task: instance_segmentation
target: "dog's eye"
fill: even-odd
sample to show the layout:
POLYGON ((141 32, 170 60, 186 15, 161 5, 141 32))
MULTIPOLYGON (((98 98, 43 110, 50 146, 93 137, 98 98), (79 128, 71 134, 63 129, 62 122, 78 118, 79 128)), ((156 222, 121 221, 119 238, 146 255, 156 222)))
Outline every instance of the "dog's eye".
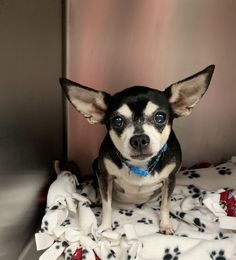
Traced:
POLYGON ((158 124, 163 124, 166 120, 166 114, 162 112, 157 112, 154 117, 155 122, 158 124))
POLYGON ((111 122, 114 128, 121 128, 124 124, 124 119, 123 118, 119 116, 116 116, 112 118, 111 122))

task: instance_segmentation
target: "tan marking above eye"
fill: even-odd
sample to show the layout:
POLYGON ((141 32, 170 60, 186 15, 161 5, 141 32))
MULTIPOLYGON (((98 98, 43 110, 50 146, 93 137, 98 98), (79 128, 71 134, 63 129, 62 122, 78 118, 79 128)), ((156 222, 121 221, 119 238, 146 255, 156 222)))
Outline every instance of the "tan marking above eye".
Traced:
POLYGON ((153 114, 159 107, 158 105, 153 103, 154 102, 149 101, 146 106, 144 110, 144 114, 148 117, 152 116, 153 114))
POLYGON ((125 104, 121 106, 117 111, 118 113, 126 118, 132 118, 133 113, 132 112, 128 106, 128 105, 125 104))

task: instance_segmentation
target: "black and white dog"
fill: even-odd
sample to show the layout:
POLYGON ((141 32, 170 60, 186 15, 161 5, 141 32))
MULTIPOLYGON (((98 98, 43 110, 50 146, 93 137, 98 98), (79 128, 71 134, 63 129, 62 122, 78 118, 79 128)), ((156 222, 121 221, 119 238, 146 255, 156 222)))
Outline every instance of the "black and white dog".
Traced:
POLYGON ((181 166, 181 149, 177 139, 172 129, 172 125, 174 118, 189 115, 194 107, 199 101, 206 91, 209 85, 214 69, 215 65, 211 65, 195 75, 173 84, 163 91, 141 86, 136 86, 128 88, 112 96, 108 93, 92 89, 66 79, 62 78, 60 82, 67 97, 73 105, 91 124, 96 123, 102 123, 106 125, 108 132, 100 148, 99 155, 94 164, 94 169, 97 176, 102 200, 103 215, 101 229, 107 229, 111 228, 112 205, 112 199, 124 203, 141 204, 153 199, 161 192, 162 200, 160 212, 160 232, 167 234, 171 234, 174 232, 169 217, 169 204, 168 200, 175 186, 175 175, 179 170, 181 166))

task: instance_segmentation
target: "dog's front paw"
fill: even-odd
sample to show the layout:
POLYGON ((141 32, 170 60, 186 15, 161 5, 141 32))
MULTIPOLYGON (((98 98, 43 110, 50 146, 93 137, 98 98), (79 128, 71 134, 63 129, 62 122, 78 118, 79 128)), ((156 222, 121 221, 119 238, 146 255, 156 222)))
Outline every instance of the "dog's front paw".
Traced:
POLYGON ((115 242, 113 241, 118 241, 120 238, 120 233, 118 232, 112 231, 111 227, 107 227, 107 226, 100 225, 96 231, 96 238, 98 239, 105 238, 109 240, 115 242))
POLYGON ((172 235, 174 234, 174 230, 172 224, 170 222, 166 222, 162 221, 160 223, 160 233, 168 235, 172 235))
POLYGON ((105 231, 110 231, 111 229, 111 227, 106 225, 102 225, 102 224, 98 227, 97 232, 102 233, 105 231))

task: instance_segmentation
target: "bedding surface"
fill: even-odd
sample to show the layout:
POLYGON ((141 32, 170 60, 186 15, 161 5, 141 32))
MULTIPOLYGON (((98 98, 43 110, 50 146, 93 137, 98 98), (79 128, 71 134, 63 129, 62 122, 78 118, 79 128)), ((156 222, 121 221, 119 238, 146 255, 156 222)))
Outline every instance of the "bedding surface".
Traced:
POLYGON ((218 194, 225 189, 236 190, 236 165, 234 159, 215 167, 184 170, 178 173, 176 186, 170 200, 171 219, 175 232, 173 236, 159 234, 159 224, 160 200, 140 205, 131 205, 125 208, 117 204, 113 204, 112 231, 99 232, 98 226, 101 220, 101 207, 96 204, 96 194, 95 190, 90 182, 83 183, 76 187, 76 181, 74 181, 70 192, 61 186, 58 188, 55 183, 50 186, 50 204, 42 221, 41 229, 35 236, 37 248, 44 251, 39 260, 52 260, 61 258, 66 260, 79 259, 106 259, 165 260, 236 260, 236 233, 232 228, 222 229, 219 224, 219 218, 203 204, 205 199, 218 194), (55 189, 60 196, 53 196, 55 189))

